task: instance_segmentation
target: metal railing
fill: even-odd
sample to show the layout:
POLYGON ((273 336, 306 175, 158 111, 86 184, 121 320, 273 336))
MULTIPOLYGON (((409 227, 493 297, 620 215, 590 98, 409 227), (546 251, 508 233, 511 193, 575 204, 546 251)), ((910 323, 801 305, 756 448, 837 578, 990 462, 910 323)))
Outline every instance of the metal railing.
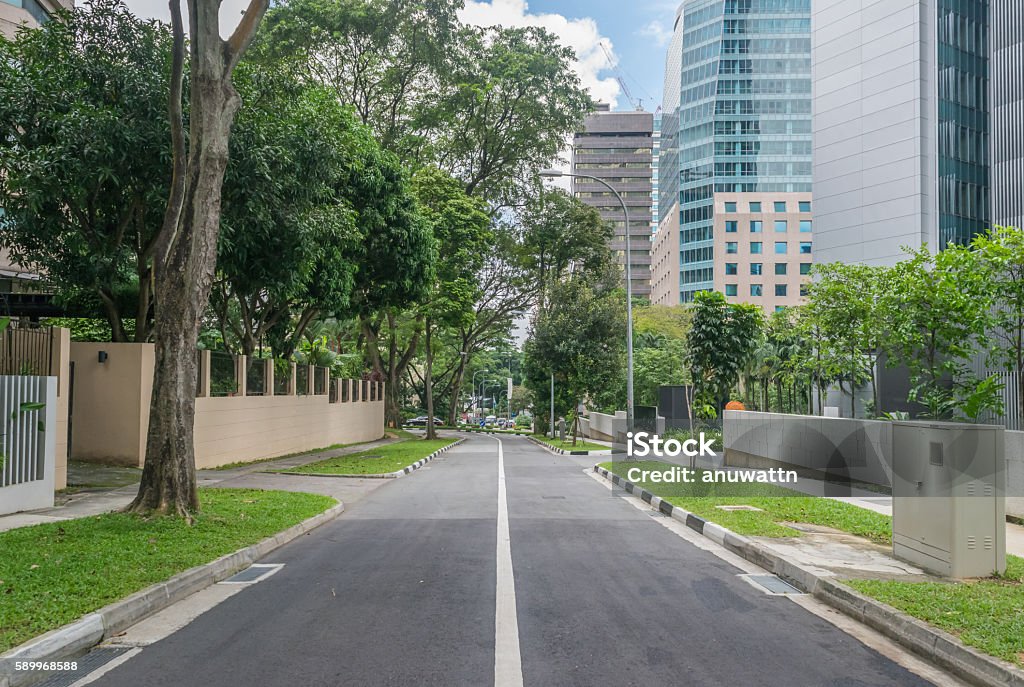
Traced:
POLYGON ((266 395, 267 390, 266 379, 267 361, 265 359, 253 358, 248 358, 246 361, 246 396, 261 396, 266 395))
POLYGON ((0 334, 0 375, 28 375, 47 376, 51 375, 54 333, 53 328, 48 326, 28 325, 11 322, 0 334))
POLYGON ((210 351, 210 396, 237 396, 240 387, 237 372, 237 365, 235 357, 229 353, 220 351, 210 351))
POLYGON ((273 395, 291 395, 291 390, 292 372, 293 366, 288 360, 274 359, 274 374, 273 395))

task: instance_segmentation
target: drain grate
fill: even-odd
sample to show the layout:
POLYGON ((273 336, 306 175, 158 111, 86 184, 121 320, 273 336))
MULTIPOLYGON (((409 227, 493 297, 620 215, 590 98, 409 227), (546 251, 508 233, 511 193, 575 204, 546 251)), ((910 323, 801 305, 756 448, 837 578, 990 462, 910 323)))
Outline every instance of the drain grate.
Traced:
POLYGON ((77 670, 54 673, 43 682, 37 684, 37 687, 68 687, 130 650, 130 647, 101 647, 92 650, 87 654, 76 659, 77 665, 77 670))
POLYGON ((284 564, 254 564, 231 577, 221 582, 231 584, 253 584, 261 581, 272 575, 282 568, 284 564))
POLYGON ((803 595, 803 592, 786 582, 777 576, 772 574, 742 574, 738 576, 744 579, 751 584, 762 591, 770 595, 779 596, 803 595))
POLYGON ((555 495, 545 495, 547 496, 542 496, 542 499, 551 500, 565 500, 565 496, 555 495))

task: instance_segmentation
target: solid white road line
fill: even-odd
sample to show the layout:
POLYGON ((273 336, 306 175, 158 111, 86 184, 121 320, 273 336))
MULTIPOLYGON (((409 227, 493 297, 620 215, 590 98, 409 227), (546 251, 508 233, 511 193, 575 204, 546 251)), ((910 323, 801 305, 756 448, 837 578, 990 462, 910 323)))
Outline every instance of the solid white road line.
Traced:
POLYGON ((502 441, 495 436, 498 446, 498 498, 497 521, 496 574, 495 643, 495 687, 522 687, 523 681, 511 547, 502 441))

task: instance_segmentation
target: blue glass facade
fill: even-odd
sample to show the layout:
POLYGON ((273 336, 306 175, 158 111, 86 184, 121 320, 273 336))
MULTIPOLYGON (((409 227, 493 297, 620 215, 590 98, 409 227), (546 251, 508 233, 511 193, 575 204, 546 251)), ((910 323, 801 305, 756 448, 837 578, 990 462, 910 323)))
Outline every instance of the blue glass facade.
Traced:
MULTIPOLYGON (((689 0, 684 7, 682 64, 678 118, 678 150, 680 218, 681 301, 691 302, 695 293, 713 288, 714 270, 713 240, 714 194, 718 192, 811 192, 811 85, 810 0, 689 0)), ((662 174, 662 189, 671 188, 662 174)))
POLYGON ((938 197, 939 209, 938 238, 940 248, 950 243, 967 244, 974 236, 989 229, 991 212, 989 166, 990 109, 989 102, 989 0, 937 0, 938 135, 938 197))

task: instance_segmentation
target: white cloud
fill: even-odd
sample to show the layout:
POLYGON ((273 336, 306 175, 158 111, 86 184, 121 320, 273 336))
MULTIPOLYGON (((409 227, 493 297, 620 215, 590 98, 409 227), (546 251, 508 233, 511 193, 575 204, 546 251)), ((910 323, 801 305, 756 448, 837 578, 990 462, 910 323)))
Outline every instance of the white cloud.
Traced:
MULTIPOLYGON (((157 19, 169 23, 170 19, 170 12, 167 0, 125 0, 128 8, 131 12, 140 17, 157 19)), ((238 24, 244 11, 249 4, 249 0, 222 0, 219 13, 222 37, 227 38, 238 24)), ((186 24, 187 32, 187 3, 182 0, 183 18, 186 24)))
POLYGON ((637 31, 639 35, 652 38, 657 46, 662 47, 667 45, 673 35, 660 20, 654 20, 649 23, 637 31))
POLYGON ((611 41, 601 35, 596 22, 591 18, 570 19, 560 14, 531 14, 525 0, 467 0, 465 7, 459 14, 462 21, 477 26, 542 27, 558 37, 561 43, 575 51, 577 58, 574 69, 593 99, 616 104, 621 89, 614 77, 601 77, 601 72, 613 67, 601 47, 602 41, 615 60, 615 54, 611 41))

